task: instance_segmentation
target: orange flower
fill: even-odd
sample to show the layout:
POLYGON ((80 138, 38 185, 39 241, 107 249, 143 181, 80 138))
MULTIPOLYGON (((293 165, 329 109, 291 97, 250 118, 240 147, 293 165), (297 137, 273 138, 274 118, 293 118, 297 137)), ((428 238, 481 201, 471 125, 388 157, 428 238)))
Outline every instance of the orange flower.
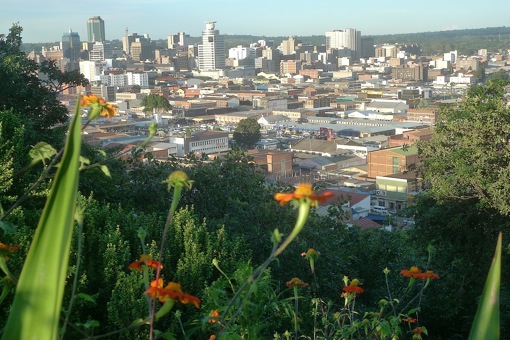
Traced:
POLYGON ((431 279, 438 279, 440 278, 439 275, 430 270, 426 271, 428 272, 423 273, 421 278, 422 280, 431 279))
POLYGON ((343 289, 344 292, 357 293, 362 294, 360 293, 364 293, 364 289, 360 287, 356 286, 354 286, 348 285, 350 286, 345 286, 343 289))
MULTIPOLYGON (((344 286, 342 290, 347 293, 360 293, 358 294, 364 293, 364 289, 360 287, 359 288, 360 283, 358 279, 354 278, 349 284, 349 285, 344 286)), ((347 284, 347 281, 345 281, 345 284, 347 284)))
POLYGON ((191 303, 197 308, 199 308, 201 303, 200 299, 196 297, 182 292, 180 284, 172 282, 168 283, 166 287, 162 288, 163 286, 163 281, 160 277, 157 281, 155 280, 151 282, 151 287, 145 293, 150 295, 151 299, 158 298, 162 302, 166 302, 168 299, 179 300, 180 303, 185 304, 191 303))
POLYGON ((210 336, 209 340, 216 340, 216 336, 214 334, 210 336))
POLYGON ((151 255, 148 255, 142 254, 139 261, 136 261, 132 263, 127 268, 137 270, 141 271, 143 269, 142 264, 144 264, 149 267, 152 268, 157 269, 159 265, 161 270, 164 266, 158 261, 152 260, 152 259, 151 255))
POLYGON ((296 287, 299 288, 305 287, 309 285, 308 283, 304 282, 298 278, 294 278, 290 281, 286 282, 286 286, 290 288, 296 287))
POLYGON ((424 332, 422 328, 420 327, 416 327, 418 328, 414 328, 413 331, 415 334, 423 334, 424 332))
POLYGON ((405 318, 403 318, 402 321, 404 322, 415 323, 416 321, 416 319, 409 317, 405 318))
POLYGON ((117 106, 110 104, 106 103, 105 99, 100 98, 95 95, 88 96, 83 96, 80 105, 84 107, 88 106, 92 108, 94 114, 94 110, 98 110, 102 116, 106 116, 106 117, 110 118, 116 115, 117 106))
POLYGON ((419 267, 413 266, 409 269, 410 270, 404 269, 399 273, 405 277, 420 278, 420 277, 423 273, 421 272, 423 271, 418 268, 419 267))
POLYGON ((424 280, 431 279, 439 279, 439 275, 430 270, 426 271, 428 272, 423 273, 422 270, 415 266, 414 266, 409 269, 410 270, 404 269, 399 273, 405 277, 411 277, 411 278, 424 280))
POLYGON ((20 246, 21 245, 10 245, 0 242, 0 256, 6 257, 13 252, 17 250, 20 246))
POLYGON ((333 192, 326 192, 319 194, 314 194, 311 184, 307 183, 300 183, 296 189, 293 193, 276 193, 274 197, 280 204, 282 206, 294 199, 298 200, 305 199, 311 200, 312 204, 316 206, 317 202, 322 203, 328 198, 333 196, 333 192))
POLYGON ((216 309, 212 311, 211 311, 210 315, 209 313, 210 318, 208 322, 211 323, 216 323, 218 320, 220 315, 218 310, 216 309))

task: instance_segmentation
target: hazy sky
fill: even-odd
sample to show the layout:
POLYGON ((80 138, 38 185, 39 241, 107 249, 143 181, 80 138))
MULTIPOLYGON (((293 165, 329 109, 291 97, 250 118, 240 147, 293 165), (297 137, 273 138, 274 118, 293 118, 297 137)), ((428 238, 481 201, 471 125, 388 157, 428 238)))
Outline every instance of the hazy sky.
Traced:
POLYGON ((147 34, 154 39, 166 39, 169 34, 183 31, 195 37, 200 35, 206 21, 216 21, 216 28, 223 34, 241 34, 275 36, 284 36, 323 35, 327 31, 336 29, 353 28, 361 31, 363 35, 373 35, 506 26, 510 26, 510 1, 506 0, 481 1, 469 0, 443 0, 413 1, 389 0, 385 1, 367 0, 363 1, 323 0, 308 1, 302 0, 255 0, 251 1, 227 0, 91 0, 84 1, 54 0, 16 0, 0 6, 0 33, 7 33, 14 22, 19 23, 23 29, 22 37, 24 42, 51 42, 60 41, 63 33, 71 29, 79 34, 82 41, 86 40, 86 20, 92 16, 99 16, 105 20, 106 40, 121 39, 127 27, 130 33, 147 34), (491 5, 487 10, 479 9, 485 4, 491 5))

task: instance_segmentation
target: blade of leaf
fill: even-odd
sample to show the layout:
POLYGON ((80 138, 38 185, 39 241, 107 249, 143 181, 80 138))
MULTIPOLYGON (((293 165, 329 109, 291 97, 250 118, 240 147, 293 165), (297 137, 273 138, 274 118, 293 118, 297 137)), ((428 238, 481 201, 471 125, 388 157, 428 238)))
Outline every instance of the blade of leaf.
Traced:
POLYGON ((500 292, 501 264, 502 234, 500 232, 498 239, 494 256, 485 285, 480 303, 477 309, 476 315, 470 332, 469 339, 482 339, 487 340, 496 339, 500 339, 500 302, 499 304, 500 292))
POLYGON ((79 113, 79 106, 77 105, 75 114, 70 125, 63 156, 43 211, 18 282, 14 299, 2 339, 56 339, 58 335, 58 323, 60 315, 72 235, 75 206, 77 195, 80 159, 81 139, 81 117, 79 113))

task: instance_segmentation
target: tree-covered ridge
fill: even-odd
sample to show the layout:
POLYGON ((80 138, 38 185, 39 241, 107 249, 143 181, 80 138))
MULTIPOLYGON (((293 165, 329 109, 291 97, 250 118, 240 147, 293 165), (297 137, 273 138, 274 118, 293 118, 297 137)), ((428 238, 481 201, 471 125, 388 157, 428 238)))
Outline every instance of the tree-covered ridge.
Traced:
MULTIPOLYGON (((454 50, 458 50, 460 54, 471 55, 480 49, 487 49, 488 51, 495 52, 510 48, 510 27, 502 26, 504 27, 490 27, 484 28, 412 33, 377 35, 365 35, 362 30, 362 36, 373 37, 375 44, 395 43, 407 45, 418 44, 425 55, 431 55, 440 54, 454 50)), ((283 40, 287 40, 289 36, 241 35, 243 34, 233 35, 228 34, 224 36, 226 48, 232 48, 240 45, 247 46, 260 40, 264 40, 272 42, 274 47, 279 46, 283 40)), ((321 46, 326 44, 326 40, 325 35, 312 35, 310 36, 294 36, 295 39, 300 41, 305 44, 321 46)), ((40 51, 42 46, 50 47, 56 43, 46 43, 42 44, 30 43, 22 44, 22 50, 27 54, 33 51, 40 51)), ((159 48, 167 48, 167 40, 155 40, 156 44, 159 48)), ((201 44, 201 38, 199 37, 191 37, 190 44, 201 44)), ((122 40, 114 40, 114 45, 122 47, 122 40)))

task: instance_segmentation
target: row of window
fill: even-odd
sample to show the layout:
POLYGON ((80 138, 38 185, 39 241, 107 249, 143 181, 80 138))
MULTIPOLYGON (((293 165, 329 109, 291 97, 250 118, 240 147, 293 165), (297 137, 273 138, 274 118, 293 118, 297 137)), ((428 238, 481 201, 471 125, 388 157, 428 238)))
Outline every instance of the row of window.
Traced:
POLYGON ((215 145, 220 144, 227 145, 228 141, 226 138, 220 138, 218 139, 208 140, 192 142, 190 144, 191 147, 195 147, 200 146, 210 145, 214 144, 215 145))

